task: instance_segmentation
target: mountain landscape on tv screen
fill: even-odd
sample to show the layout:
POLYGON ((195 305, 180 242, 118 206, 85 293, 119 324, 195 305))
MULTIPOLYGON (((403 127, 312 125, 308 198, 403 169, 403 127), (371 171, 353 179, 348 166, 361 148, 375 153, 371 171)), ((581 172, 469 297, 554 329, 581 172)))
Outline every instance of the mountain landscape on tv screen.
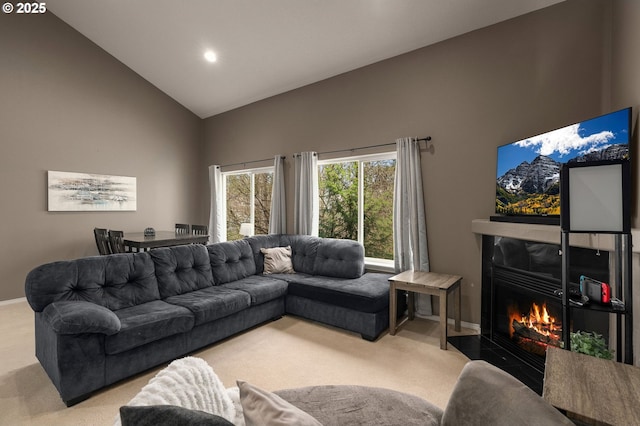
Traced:
POLYGON ((496 213, 507 215, 560 215, 560 168, 563 163, 624 159, 629 159, 628 128, 629 110, 622 110, 617 112, 563 128, 504 146, 498 148, 498 169, 496 185, 496 213))

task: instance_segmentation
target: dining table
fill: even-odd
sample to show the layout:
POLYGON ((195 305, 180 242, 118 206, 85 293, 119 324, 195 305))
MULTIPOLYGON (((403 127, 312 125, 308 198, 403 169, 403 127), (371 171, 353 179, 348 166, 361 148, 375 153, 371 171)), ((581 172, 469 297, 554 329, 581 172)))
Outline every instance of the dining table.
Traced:
POLYGON ((209 239, 209 235, 197 235, 182 233, 177 233, 174 231, 156 231, 154 235, 147 235, 143 232, 124 233, 123 242, 126 250, 130 252, 140 252, 155 248, 191 244, 206 244, 209 239))

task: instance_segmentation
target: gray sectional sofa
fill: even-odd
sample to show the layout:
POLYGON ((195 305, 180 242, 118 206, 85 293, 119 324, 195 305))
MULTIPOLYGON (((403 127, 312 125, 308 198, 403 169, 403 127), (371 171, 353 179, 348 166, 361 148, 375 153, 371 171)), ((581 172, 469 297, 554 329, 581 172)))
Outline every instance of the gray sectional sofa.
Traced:
MULTIPOLYGON (((156 249, 148 252, 98 256, 41 265, 27 275, 25 287, 26 297, 35 314, 36 355, 68 407, 83 400, 96 390, 267 321, 291 314, 358 333, 368 340, 375 340, 388 326, 389 274, 365 272, 363 247, 356 242, 299 235, 269 235, 209 245, 190 245, 156 249), (290 246, 294 274, 264 274, 264 256, 260 249, 290 246)), ((397 312, 404 312, 405 306, 401 304, 397 312)))

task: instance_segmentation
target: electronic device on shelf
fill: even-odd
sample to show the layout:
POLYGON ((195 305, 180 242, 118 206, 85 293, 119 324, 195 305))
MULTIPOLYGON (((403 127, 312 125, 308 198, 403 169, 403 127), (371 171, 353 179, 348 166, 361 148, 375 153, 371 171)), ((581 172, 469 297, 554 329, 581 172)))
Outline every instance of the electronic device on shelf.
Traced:
POLYGON ((582 295, 588 297, 591 301, 603 304, 611 304, 611 289, 609 284, 604 282, 593 279, 583 275, 581 275, 580 280, 580 291, 582 295))

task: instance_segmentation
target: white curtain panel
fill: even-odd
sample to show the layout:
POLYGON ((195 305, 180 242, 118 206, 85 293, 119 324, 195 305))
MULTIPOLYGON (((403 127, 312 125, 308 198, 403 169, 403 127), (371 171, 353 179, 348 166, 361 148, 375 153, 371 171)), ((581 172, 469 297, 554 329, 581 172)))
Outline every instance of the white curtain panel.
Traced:
POLYGON ((294 156, 295 160, 295 190, 294 213, 294 233, 307 235, 318 236, 319 222, 318 180, 317 153, 313 152, 304 152, 294 156))
POLYGON ((286 204, 285 193, 284 170, 284 156, 276 155, 274 161, 274 168, 272 194, 270 219, 269 224, 269 234, 282 234, 286 233, 286 204))
MULTIPOLYGON (((413 138, 401 138, 396 140, 397 156, 393 205, 394 249, 395 268, 396 272, 411 270, 429 271, 426 224, 422 183, 420 146, 418 141, 413 138)), ((416 314, 426 316, 432 315, 431 296, 419 294, 416 297, 416 314)))
POLYGON ((225 201, 223 197, 223 179, 220 167, 216 165, 209 166, 209 176, 211 197, 209 227, 209 243, 214 243, 226 241, 226 220, 225 201))

